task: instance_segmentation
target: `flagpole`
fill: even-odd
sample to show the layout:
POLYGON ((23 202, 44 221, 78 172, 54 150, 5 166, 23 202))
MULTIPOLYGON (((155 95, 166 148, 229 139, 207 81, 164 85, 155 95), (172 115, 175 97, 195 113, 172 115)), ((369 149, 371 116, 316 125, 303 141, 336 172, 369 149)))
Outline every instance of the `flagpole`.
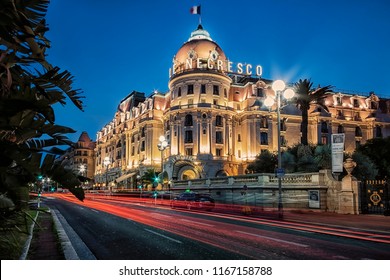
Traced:
POLYGON ((201 14, 199 14, 199 25, 201 25, 201 14))

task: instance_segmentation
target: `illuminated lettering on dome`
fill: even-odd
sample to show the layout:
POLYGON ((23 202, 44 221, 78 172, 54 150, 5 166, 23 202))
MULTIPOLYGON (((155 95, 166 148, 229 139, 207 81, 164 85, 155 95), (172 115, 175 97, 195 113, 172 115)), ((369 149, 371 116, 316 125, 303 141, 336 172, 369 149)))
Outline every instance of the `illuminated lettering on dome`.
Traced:
POLYGON ((233 73, 247 75, 252 76, 250 75, 262 76, 262 66, 258 65, 257 64, 254 68, 251 64, 237 63, 234 65, 232 61, 226 60, 227 61, 219 60, 214 60, 211 58, 206 59, 198 58, 196 60, 190 59, 186 59, 185 63, 178 64, 174 63, 172 68, 169 69, 169 77, 189 70, 198 69, 202 69, 215 70, 223 72, 233 73))

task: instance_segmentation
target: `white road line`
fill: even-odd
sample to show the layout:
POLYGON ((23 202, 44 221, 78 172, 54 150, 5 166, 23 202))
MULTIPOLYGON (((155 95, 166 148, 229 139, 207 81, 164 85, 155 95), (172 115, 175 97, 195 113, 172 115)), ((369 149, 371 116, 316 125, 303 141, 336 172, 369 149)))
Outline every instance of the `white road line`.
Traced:
POLYGON ((236 229, 236 233, 237 232, 249 235, 254 236, 265 239, 267 239, 283 243, 285 243, 302 247, 309 247, 309 245, 294 242, 286 241, 281 239, 269 237, 264 236, 257 234, 250 233, 242 231, 237 231, 236 229))
POLYGON ((93 209, 90 210, 97 213, 100 213, 100 211, 93 209))
POLYGON ((199 222, 197 222, 185 219, 180 219, 180 221, 185 221, 189 223, 197 224, 211 227, 213 227, 215 226, 210 224, 199 222))
POLYGON ((182 244, 182 242, 178 240, 167 236, 159 233, 152 230, 150 230, 146 228, 143 229, 149 232, 159 236, 167 239, 177 243, 182 244))

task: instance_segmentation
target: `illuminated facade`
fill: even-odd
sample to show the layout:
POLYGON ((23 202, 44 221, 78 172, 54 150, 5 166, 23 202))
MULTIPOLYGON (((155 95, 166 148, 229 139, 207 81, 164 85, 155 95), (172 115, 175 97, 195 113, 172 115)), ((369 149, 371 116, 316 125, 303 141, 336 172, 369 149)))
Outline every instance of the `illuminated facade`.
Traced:
MULTIPOLYGON (((268 108, 262 103, 266 97, 276 95, 271 88, 272 81, 261 78, 262 67, 246 64, 229 62, 220 46, 212 40, 208 32, 199 26, 177 52, 173 59, 169 82, 169 91, 165 93, 154 92, 148 97, 139 92, 133 92, 121 101, 112 121, 100 130, 97 134, 95 173, 95 181, 103 186, 106 176, 119 187, 134 187, 136 175, 142 174, 149 168, 153 168, 159 173, 163 167, 165 183, 169 181, 237 175, 245 173, 248 164, 264 149, 277 151, 277 117, 274 108, 268 108), (165 136, 168 142, 167 148, 162 151, 158 149, 159 136, 165 136), (103 163, 105 157, 110 157, 110 164, 105 167, 103 163)), ((331 93, 326 103, 330 111, 326 113, 313 103, 309 112, 309 142, 314 144, 321 143, 329 143, 331 133, 346 133, 345 152, 352 152, 359 143, 364 144, 369 138, 390 136, 389 122, 390 100, 380 100, 373 92, 366 96, 343 93, 331 93)), ((293 105, 284 106, 281 112, 281 130, 282 148, 300 143, 301 112, 293 105)))
POLYGON ((95 174, 95 142, 89 137, 88 133, 84 131, 81 134, 74 147, 69 148, 63 156, 60 159, 61 162, 66 165, 69 169, 73 170, 75 174, 79 174, 90 179, 93 179, 95 174))

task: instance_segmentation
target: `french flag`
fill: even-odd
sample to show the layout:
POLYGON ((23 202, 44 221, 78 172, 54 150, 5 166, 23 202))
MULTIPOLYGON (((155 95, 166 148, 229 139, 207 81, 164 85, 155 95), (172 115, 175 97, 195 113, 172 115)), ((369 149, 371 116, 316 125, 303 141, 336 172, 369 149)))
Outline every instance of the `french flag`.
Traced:
POLYGON ((191 7, 190 12, 192 14, 199 14, 200 16, 201 12, 201 6, 199 5, 200 6, 195 6, 191 7))

